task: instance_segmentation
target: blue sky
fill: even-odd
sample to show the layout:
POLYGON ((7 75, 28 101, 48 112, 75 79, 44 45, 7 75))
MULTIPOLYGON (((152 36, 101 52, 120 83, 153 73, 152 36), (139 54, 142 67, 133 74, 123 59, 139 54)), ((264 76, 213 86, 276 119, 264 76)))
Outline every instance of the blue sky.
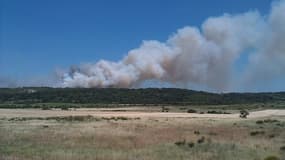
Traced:
MULTIPOLYGON (((233 1, 225 0, 122 0, 44 0, 1 0, 0 5, 1 16, 0 27, 0 76, 15 79, 26 79, 37 77, 45 76, 53 73, 56 68, 67 68, 71 65, 87 62, 95 62, 100 59, 104 59, 117 61, 126 54, 131 49, 138 47, 143 40, 154 40, 164 41, 179 28, 189 25, 194 26, 200 26, 203 21, 211 16, 218 16, 224 13, 235 14, 257 9, 261 14, 265 15, 269 12, 271 0, 237 0, 233 1)), ((242 67, 244 60, 239 60, 237 66, 242 67)))

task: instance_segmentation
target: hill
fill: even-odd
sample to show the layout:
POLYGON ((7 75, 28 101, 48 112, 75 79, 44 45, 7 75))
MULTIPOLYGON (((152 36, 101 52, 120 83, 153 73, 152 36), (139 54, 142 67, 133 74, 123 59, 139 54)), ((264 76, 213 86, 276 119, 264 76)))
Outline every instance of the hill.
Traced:
POLYGON ((24 104, 47 103, 63 103, 86 104, 160 104, 183 105, 221 105, 242 104, 265 103, 285 102, 285 92, 267 93, 229 93, 223 94, 213 93, 183 89, 169 88, 126 89, 110 88, 53 88, 41 87, 37 88, 34 87, 30 88, 0 88, 0 104, 24 104))

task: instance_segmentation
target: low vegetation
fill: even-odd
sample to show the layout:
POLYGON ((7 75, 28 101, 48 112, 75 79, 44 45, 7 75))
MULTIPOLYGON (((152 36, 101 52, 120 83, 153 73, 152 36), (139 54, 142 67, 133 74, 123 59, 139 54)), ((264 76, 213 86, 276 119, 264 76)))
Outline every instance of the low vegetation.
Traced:
POLYGON ((269 93, 231 93, 223 94, 212 93, 182 89, 169 88, 157 89, 159 88, 136 89, 127 89, 105 88, 47 88, 41 87, 43 88, 4 88, 0 89, 0 104, 5 104, 0 107, 8 107, 12 108, 16 107, 31 108, 43 107, 37 104, 49 103, 57 104, 52 107, 61 108, 66 108, 65 104, 71 104, 74 106, 78 106, 75 104, 85 104, 85 107, 97 107, 93 104, 105 105, 110 107, 113 104, 124 104, 154 105, 222 105, 245 104, 261 104, 256 107, 284 108, 285 100, 285 92, 269 93), (17 104, 23 104, 21 105, 15 105, 17 104))
POLYGON ((118 121, 119 120, 137 120, 141 119, 139 117, 133 118, 118 116, 120 117, 94 117, 90 115, 85 116, 83 115, 81 116, 67 116, 49 117, 17 117, 9 118, 8 121, 23 121, 40 120, 55 120, 61 122, 82 122, 91 121, 110 120, 118 121))
MULTIPOLYGON (((282 160, 285 148, 284 146, 285 128, 275 125, 285 121, 284 117, 275 117, 260 119, 248 119, 244 120, 239 118, 226 120, 201 118, 147 118, 113 117, 95 117, 86 115, 86 116, 33 117, 20 117, 0 118, 0 159, 7 160, 13 159, 30 160, 46 159, 47 160, 75 160, 80 159, 91 160, 95 159, 100 160, 126 160, 141 159, 158 160, 162 159, 167 160, 173 160, 177 159, 186 160, 243 160, 247 159, 266 160, 272 160, 272 157, 282 160), (263 121, 262 125, 257 123, 257 121, 263 121), (273 134, 276 136, 269 138, 273 134)), ((66 111, 57 110, 61 113, 66 111)))

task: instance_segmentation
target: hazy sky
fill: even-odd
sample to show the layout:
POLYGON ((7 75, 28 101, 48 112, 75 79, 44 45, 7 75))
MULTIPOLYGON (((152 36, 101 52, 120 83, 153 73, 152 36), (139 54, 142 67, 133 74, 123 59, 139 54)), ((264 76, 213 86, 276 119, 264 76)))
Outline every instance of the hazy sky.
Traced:
MULTIPOLYGON (((31 84, 40 81, 45 85, 44 77, 48 77, 54 73, 56 69, 60 68, 65 69, 73 65, 77 65, 86 62, 95 62, 101 59, 113 61, 117 61, 127 54, 130 49, 137 48, 141 44, 143 40, 158 40, 163 42, 167 40, 176 30, 185 26, 199 26, 208 18, 214 16, 219 16, 225 13, 234 14, 257 10, 263 15, 267 15, 270 10, 272 1, 268 0, 237 0, 233 1, 225 0, 119 0, 21 0, 1 0, 0 5, 1 16, 0 27, 0 78, 5 79, 0 82, 10 81, 20 82, 31 84)), ((255 91, 262 90, 285 90, 284 79, 275 81, 271 85, 259 88, 254 88, 255 91)), ((242 70, 247 60, 247 56, 242 56, 236 63, 236 70, 242 70)))

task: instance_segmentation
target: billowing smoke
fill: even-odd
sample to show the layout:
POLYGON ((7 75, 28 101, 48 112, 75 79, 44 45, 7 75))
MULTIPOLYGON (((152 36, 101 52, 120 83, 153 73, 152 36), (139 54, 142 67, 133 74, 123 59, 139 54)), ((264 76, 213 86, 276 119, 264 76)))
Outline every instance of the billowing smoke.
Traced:
POLYGON ((133 87, 138 85, 147 80, 157 80, 173 84, 194 84, 208 87, 218 91, 227 91, 236 83, 234 71, 235 64, 242 54, 249 54, 248 63, 245 71, 239 75, 239 83, 249 84, 259 78, 263 75, 267 78, 277 76, 285 73, 285 1, 273 2, 269 15, 263 17, 257 10, 235 15, 225 14, 219 17, 210 17, 203 23, 201 29, 192 26, 188 26, 180 29, 174 34, 164 43, 154 40, 148 41, 144 41, 140 47, 129 51, 127 55, 121 60, 117 62, 102 60, 94 64, 85 64, 75 67, 71 67, 70 72, 62 74, 63 83, 63 87, 133 87))

